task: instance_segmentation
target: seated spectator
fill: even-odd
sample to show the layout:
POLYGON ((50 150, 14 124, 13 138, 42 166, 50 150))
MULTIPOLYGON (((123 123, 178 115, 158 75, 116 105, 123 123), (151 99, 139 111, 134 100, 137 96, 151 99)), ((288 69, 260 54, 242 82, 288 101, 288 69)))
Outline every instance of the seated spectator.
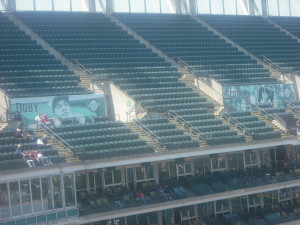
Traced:
POLYGON ((44 136, 37 139, 37 144, 39 147, 49 145, 47 136, 45 134, 44 136))
POLYGON ((18 144, 15 152, 17 154, 22 154, 22 148, 21 144, 18 144))
POLYGON ((48 118, 46 114, 44 114, 42 120, 44 125, 50 125, 51 123, 48 118))
POLYGON ((158 195, 166 200, 169 200, 169 194, 167 194, 161 185, 160 185, 157 190, 158 195))
POLYGON ((22 136, 23 140, 26 141, 33 141, 34 139, 35 138, 31 136, 27 131, 23 131, 22 136))
POLYGON ((15 131, 15 135, 14 133, 15 138, 22 138, 23 132, 21 129, 17 128, 15 131))
POLYGON ((138 191, 137 196, 139 198, 144 198, 144 194, 140 191, 138 191))
POLYGON ((30 155, 26 152, 24 152, 23 155, 23 159, 25 160, 29 167, 35 167, 34 161, 35 160, 31 159, 30 155))
POLYGON ((138 191, 137 194, 137 201, 138 201, 142 204, 144 205, 145 204, 151 203, 150 199, 148 198, 150 197, 145 197, 142 191, 138 191))
POLYGON ((36 154, 36 159, 38 162, 39 163, 42 165, 44 165, 45 164, 44 159, 44 157, 42 153, 40 152, 42 151, 37 151, 36 154))

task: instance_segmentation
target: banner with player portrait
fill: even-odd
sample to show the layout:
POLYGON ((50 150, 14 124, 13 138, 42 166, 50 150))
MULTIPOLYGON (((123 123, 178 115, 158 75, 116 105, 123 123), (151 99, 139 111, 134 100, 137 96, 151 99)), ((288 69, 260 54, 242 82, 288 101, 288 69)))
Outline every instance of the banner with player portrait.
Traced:
POLYGON ((73 119, 77 119, 79 123, 85 123, 86 117, 101 116, 106 116, 106 108, 104 96, 103 94, 88 94, 86 95, 77 95, 63 96, 47 97, 25 98, 18 98, 10 100, 10 112, 18 112, 21 114, 23 122, 25 126, 29 125, 29 128, 35 124, 35 117, 39 115, 43 116, 45 113, 55 126, 59 126, 62 120, 73 119))
POLYGON ((233 86, 223 87, 223 95, 224 105, 225 109, 232 108, 237 108, 240 110, 250 110, 252 104, 271 104, 275 107, 283 107, 286 102, 291 102, 296 101, 296 95, 293 84, 271 84, 269 85, 259 85, 237 86, 233 86))

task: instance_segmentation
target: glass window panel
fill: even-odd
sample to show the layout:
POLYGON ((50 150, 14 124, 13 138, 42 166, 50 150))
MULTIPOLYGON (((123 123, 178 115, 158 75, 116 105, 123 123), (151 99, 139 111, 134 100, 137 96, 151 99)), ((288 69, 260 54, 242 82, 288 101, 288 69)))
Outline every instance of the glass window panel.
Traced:
POLYGON ((229 154, 227 155, 228 163, 228 169, 231 170, 237 170, 237 159, 236 154, 229 154))
POLYGON ((208 14, 212 13, 210 11, 210 1, 208 0, 197 0, 197 10, 199 14, 208 14))
POLYGON ((201 203, 203 204, 199 204, 197 208, 198 210, 198 216, 202 218, 205 218, 207 215, 207 203, 201 203))
POLYGON ((90 172, 88 173, 89 179, 89 184, 90 190, 94 190, 95 188, 95 187, 94 172, 90 172))
POLYGON ((145 178, 145 174, 144 176, 145 170, 145 168, 143 167, 137 167, 136 170, 136 174, 137 180, 144 180, 145 178))
POLYGON ((255 4, 255 15, 262 15, 262 4, 261 0, 254 0, 255 4))
POLYGON ((232 213, 240 213, 241 211, 241 206, 240 199, 238 196, 237 198, 233 198, 231 199, 232 209, 232 213))
POLYGON ((48 210, 52 209, 52 196, 50 177, 44 177, 46 178, 42 178, 42 195, 44 207, 44 210, 48 210))
POLYGON ((249 202, 249 206, 253 206, 261 204, 260 203, 260 196, 257 194, 252 194, 254 195, 250 195, 248 196, 249 202))
POLYGON ((120 169, 119 169, 117 170, 116 170, 113 172, 114 176, 114 184, 117 184, 122 183, 122 174, 120 169))
POLYGON ((144 14, 145 10, 144 0, 130 0, 131 12, 143 12, 144 14))
POLYGON ((151 165, 147 167, 146 168, 146 177, 147 179, 151 179, 154 178, 154 173, 153 166, 151 165))
POLYGON ((226 14, 231 14, 235 15, 237 13, 236 4, 236 0, 224 0, 225 15, 226 14))
POLYGON ((269 0, 267 1, 268 5, 268 14, 273 16, 277 16, 279 15, 278 8, 277 0, 269 0))
POLYGON ((73 176, 72 174, 65 174, 64 177, 64 183, 65 199, 65 203, 66 207, 70 206, 74 206, 75 204, 75 192, 73 176))
POLYGON ((61 182, 60 175, 55 175, 52 177, 53 187, 54 203, 54 205, 55 209, 60 208, 62 208, 63 207, 62 202, 62 195, 61 182))
POLYGON ((42 207, 41 194, 41 188, 40 179, 36 178, 37 179, 32 179, 31 182, 32 199, 33 203, 33 212, 37 212, 42 211, 42 207))
POLYGON ((21 214, 20 196, 19 194, 20 194, 19 190, 19 186, 18 182, 11 182, 13 183, 9 183, 10 195, 11 204, 12 216, 16 216, 21 214))
POLYGON ((211 0, 211 8, 212 14, 223 14, 223 4, 222 0, 211 0))
POLYGON ((10 216, 9 203, 8 192, 7 185, 6 183, 2 183, 1 185, 0 183, 0 200, 1 198, 0 205, 0 218, 6 218, 10 216))
POLYGON ((279 12, 280 16, 290 16, 289 1, 287 0, 278 0, 279 2, 279 12))
POLYGON ((208 216, 214 216, 215 212, 214 207, 214 203, 213 202, 209 202, 208 204, 207 202, 207 210, 208 216))
POLYGON ((291 10, 291 16, 295 16, 299 17, 300 15, 300 1, 298 0, 290 0, 291 10))
POLYGON ((197 158, 199 159, 195 159, 193 163, 194 163, 194 174, 197 175, 202 175, 204 174, 203 159, 204 158, 197 158))
POLYGON ((76 177, 76 188, 77 192, 79 190, 87 190, 86 175, 85 173, 79 173, 75 175, 76 177))
POLYGON ((114 0, 114 4, 115 12, 129 12, 129 0, 114 0))
POLYGON ((20 181, 21 194, 22 206, 23 214, 27 214, 32 212, 31 203, 31 195, 30 191, 29 180, 22 180, 24 181, 20 181))
POLYGON ((109 185, 113 184, 113 182, 112 171, 104 171, 104 175, 105 185, 109 185))
POLYGON ((101 171, 97 171, 95 174, 95 177, 96 187, 102 187, 102 182, 101 171))
MULTIPOLYGON (((105 12, 106 10, 106 2, 107 1, 103 0, 102 1, 101 5, 100 2, 97 0, 96 2, 95 0, 96 7, 96 11, 99 12, 105 12)), ((116 2, 116 0, 113 1, 116 2)))
POLYGON ((226 200, 222 200, 216 201, 216 212, 220 212, 229 211, 229 201, 227 198, 226 200))
POLYGON ((52 11, 52 0, 35 0, 36 8, 36 10, 43 11, 52 11))
POLYGON ((237 153, 236 155, 237 165, 237 169, 243 169, 244 167, 243 153, 237 153))
POLYGON ((159 13, 160 11, 160 1, 158 0, 146 0, 146 12, 149 13, 159 13))
POLYGON ((16 0, 16 10, 32 10, 30 11, 34 10, 34 7, 33 0, 16 0))
POLYGON ((83 11, 88 12, 89 10, 89 0, 72 0, 72 11, 83 11))
POLYGON ((176 163, 174 162, 169 162, 169 168, 170 174, 170 178, 177 178, 177 173, 176 170, 177 172, 176 167, 176 163))
POLYGON ((175 2, 175 0, 161 0, 161 3, 162 13, 176 13, 175 2))
POLYGON ((237 0, 237 5, 238 15, 250 15, 249 10, 249 1, 247 0, 237 0))
POLYGON ((54 2, 54 10, 57 11, 70 11, 70 0, 53 0, 54 2))
POLYGON ((211 169, 211 167, 210 158, 206 157, 204 159, 203 157, 204 163, 205 174, 206 173, 213 171, 211 169))
POLYGON ((158 165, 159 179, 159 183, 168 183, 169 179, 168 167, 168 163, 166 162, 162 163, 159 163, 158 165))
POLYGON ((248 197, 247 196, 243 196, 242 198, 241 196, 241 203, 242 211, 244 212, 248 211, 248 197))
POLYGON ((178 175, 181 175, 185 174, 185 164, 177 164, 177 169, 178 175))

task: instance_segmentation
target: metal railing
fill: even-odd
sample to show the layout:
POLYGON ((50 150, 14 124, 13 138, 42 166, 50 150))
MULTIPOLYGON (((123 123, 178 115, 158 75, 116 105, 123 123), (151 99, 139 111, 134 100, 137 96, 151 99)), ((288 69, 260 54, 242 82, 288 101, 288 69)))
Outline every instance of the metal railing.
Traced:
POLYGON ((160 137, 159 137, 152 131, 146 126, 144 124, 137 120, 134 120, 134 122, 140 129, 144 131, 150 136, 157 142, 160 144, 160 137))
POLYGON ((275 120, 282 126, 286 128, 286 122, 281 118, 279 117, 281 116, 276 115, 276 113, 272 115, 272 114, 269 113, 265 110, 257 105, 253 104, 252 106, 261 114, 265 116, 268 119, 275 120))
POLYGON ((287 102, 287 108, 290 109, 298 114, 300 114, 300 105, 295 105, 295 104, 291 102, 287 102))
POLYGON ((71 151, 71 146, 57 134, 51 129, 48 127, 44 125, 39 125, 39 129, 51 136, 55 138, 59 144, 60 144, 65 147, 70 151, 71 151))
POLYGON ((281 67, 276 63, 272 61, 272 60, 265 56, 263 56, 263 61, 266 63, 272 68, 280 72, 282 72, 281 67))
POLYGON ((201 132, 191 124, 187 121, 184 119, 178 114, 172 110, 169 110, 168 113, 169 117, 173 117, 174 118, 178 121, 191 132, 196 135, 198 136, 198 138, 203 140, 204 142, 205 140, 205 138, 200 135, 201 132))
POLYGON ((252 137, 252 136, 251 132, 249 132, 248 128, 243 124, 231 116, 226 112, 222 112, 221 115, 226 118, 226 119, 232 123, 237 127, 241 129, 244 133, 252 137))

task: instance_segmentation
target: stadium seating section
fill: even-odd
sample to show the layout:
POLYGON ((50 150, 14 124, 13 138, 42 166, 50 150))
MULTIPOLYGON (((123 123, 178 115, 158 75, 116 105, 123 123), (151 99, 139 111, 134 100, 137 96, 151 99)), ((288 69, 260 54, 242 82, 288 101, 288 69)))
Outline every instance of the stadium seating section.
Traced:
POLYGON ((300 43, 287 34, 271 24, 262 17, 246 16, 210 16, 207 15, 199 17, 235 42, 249 51, 256 56, 263 60, 264 56, 271 60, 283 69, 289 70, 296 73, 300 73, 300 43))
POLYGON ((15 135, 15 130, 6 129, 1 131, 0 132, 0 170, 15 169, 24 168, 28 167, 26 160, 23 159, 23 155, 20 153, 16 153, 16 149, 18 144, 22 145, 21 146, 22 152, 39 151, 41 151, 44 157, 49 158, 53 164, 54 163, 65 162, 64 156, 60 156, 55 148, 54 149, 51 145, 47 145, 42 147, 37 145, 36 142, 37 137, 31 136, 34 138, 30 140, 26 140, 22 138, 17 138, 15 135))
POLYGON ((128 14, 116 14, 117 17, 136 32, 167 55, 177 61, 179 59, 183 61, 193 68, 196 72, 199 71, 203 74, 218 81, 224 86, 229 85, 237 85, 271 83, 277 83, 277 80, 269 75, 268 71, 247 56, 236 48, 227 43, 187 15, 154 14, 136 14, 132 13, 128 14))
POLYGON ((169 122, 167 118, 161 117, 146 117, 148 118, 141 119, 137 121, 135 121, 137 125, 151 136, 161 145, 165 147, 169 150, 178 149, 182 149, 194 147, 199 147, 198 142, 193 140, 191 140, 191 137, 183 133, 183 131, 179 130, 175 125, 169 122))
POLYGON ((126 127, 120 122, 111 121, 105 118, 102 118, 97 120, 92 123, 87 123, 83 125, 79 124, 70 124, 55 128, 53 130, 57 135, 70 145, 74 155, 78 157, 82 160, 88 160, 100 158, 123 156, 146 153, 154 152, 154 149, 150 146, 146 145, 145 141, 138 138, 137 134, 132 133, 129 128, 126 127))
POLYGON ((1 31, 0 40, 0 87, 10 98, 47 96, 64 95, 79 94, 90 93, 82 87, 78 85, 79 77, 75 75, 45 50, 10 21, 0 12, 0 27, 1 31))

